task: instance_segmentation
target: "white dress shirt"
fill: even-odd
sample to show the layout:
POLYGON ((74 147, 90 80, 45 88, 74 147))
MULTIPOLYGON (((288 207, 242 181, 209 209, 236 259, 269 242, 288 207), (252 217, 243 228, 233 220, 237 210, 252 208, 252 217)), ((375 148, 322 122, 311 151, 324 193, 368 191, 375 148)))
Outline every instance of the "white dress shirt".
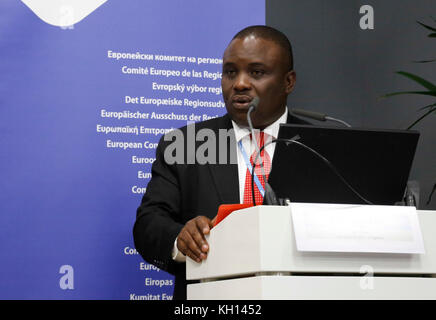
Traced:
MULTIPOLYGON (((236 143, 238 166, 239 188, 240 202, 242 205, 244 198, 244 192, 247 169, 243 154, 238 146, 239 143, 242 139, 242 144, 249 158, 256 149, 254 142, 254 140, 250 139, 250 129, 247 127, 242 127, 237 124, 232 120, 232 124, 235 132, 236 143)), ((280 126, 280 124, 283 124, 287 122, 288 110, 287 107, 283 115, 272 124, 265 128, 263 131, 265 135, 265 144, 273 139, 277 139, 280 126)), ((270 157, 272 164, 274 152, 276 144, 273 143, 266 146, 265 149, 270 157)), ((256 132, 261 131, 258 129, 254 129, 256 135, 257 136, 256 132)))
MULTIPOLYGON (((254 140, 250 139, 250 131, 249 127, 243 127, 238 125, 232 119, 232 123, 235 134, 236 142, 235 146, 236 150, 238 164, 239 192, 240 203, 242 204, 244 199, 244 192, 246 175, 247 169, 243 154, 238 146, 240 140, 249 158, 255 150, 254 140)), ((269 141, 278 137, 280 125, 287 122, 288 108, 287 108, 280 118, 263 130, 265 134, 265 144, 269 141)), ((178 251, 177 244, 177 239, 176 237, 172 253, 173 260, 180 262, 185 262, 187 257, 178 251)), ((272 164, 275 147, 275 142, 266 146, 265 149, 270 157, 272 164)), ((255 133, 259 131, 259 129, 255 129, 255 133)))

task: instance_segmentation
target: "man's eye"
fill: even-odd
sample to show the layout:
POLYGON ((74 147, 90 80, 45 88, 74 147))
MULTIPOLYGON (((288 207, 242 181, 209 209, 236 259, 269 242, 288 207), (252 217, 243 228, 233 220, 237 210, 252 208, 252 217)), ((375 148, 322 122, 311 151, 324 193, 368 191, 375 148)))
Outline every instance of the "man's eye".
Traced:
POLYGON ((229 76, 231 76, 235 75, 236 71, 234 70, 225 70, 225 74, 229 76))
POLYGON ((266 73, 262 70, 254 70, 250 73, 254 76, 257 77, 264 75, 266 73))

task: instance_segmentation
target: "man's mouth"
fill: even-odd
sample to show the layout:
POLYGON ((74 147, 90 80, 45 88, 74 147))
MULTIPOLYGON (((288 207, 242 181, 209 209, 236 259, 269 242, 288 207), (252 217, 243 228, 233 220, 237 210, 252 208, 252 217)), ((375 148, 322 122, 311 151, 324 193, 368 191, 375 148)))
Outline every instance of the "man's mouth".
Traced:
POLYGON ((252 97, 243 95, 236 95, 238 96, 233 96, 231 100, 232 101, 232 105, 237 109, 239 109, 244 110, 249 108, 250 104, 253 99, 252 97))

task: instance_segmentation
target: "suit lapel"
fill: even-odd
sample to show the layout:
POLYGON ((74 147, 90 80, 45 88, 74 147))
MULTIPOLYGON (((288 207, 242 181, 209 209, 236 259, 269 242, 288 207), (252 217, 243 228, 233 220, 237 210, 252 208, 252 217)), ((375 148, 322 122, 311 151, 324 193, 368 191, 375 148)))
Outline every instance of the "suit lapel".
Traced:
MULTIPOLYGON (((211 174, 213 182, 222 204, 227 203, 227 204, 240 203, 239 194, 238 164, 208 164, 211 174)), ((217 125, 214 129, 217 136, 217 145, 219 145, 219 129, 226 129, 228 130, 233 128, 230 118, 227 114, 217 120, 217 125)), ((227 143, 227 155, 230 155, 231 148, 237 148, 234 144, 227 143)), ((218 155, 218 149, 217 152, 218 155)))

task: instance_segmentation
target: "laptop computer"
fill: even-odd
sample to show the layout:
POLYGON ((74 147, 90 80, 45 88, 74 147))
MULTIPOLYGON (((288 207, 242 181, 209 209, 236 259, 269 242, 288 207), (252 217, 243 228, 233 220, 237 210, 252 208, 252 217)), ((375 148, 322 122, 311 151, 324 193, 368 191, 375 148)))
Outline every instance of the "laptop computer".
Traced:
MULTIPOLYGON (((375 129, 345 128, 304 125, 282 124, 279 131, 279 139, 294 139, 313 149, 327 159, 351 187, 355 189, 361 196, 373 204, 386 205, 393 205, 403 199, 405 190, 415 153, 419 137, 419 132, 415 131, 375 129)), ((305 148, 294 143, 287 145, 281 142, 277 142, 272 164, 272 169, 268 180, 278 198, 288 198, 293 202, 363 204, 368 203, 355 194, 322 159, 305 148)))

